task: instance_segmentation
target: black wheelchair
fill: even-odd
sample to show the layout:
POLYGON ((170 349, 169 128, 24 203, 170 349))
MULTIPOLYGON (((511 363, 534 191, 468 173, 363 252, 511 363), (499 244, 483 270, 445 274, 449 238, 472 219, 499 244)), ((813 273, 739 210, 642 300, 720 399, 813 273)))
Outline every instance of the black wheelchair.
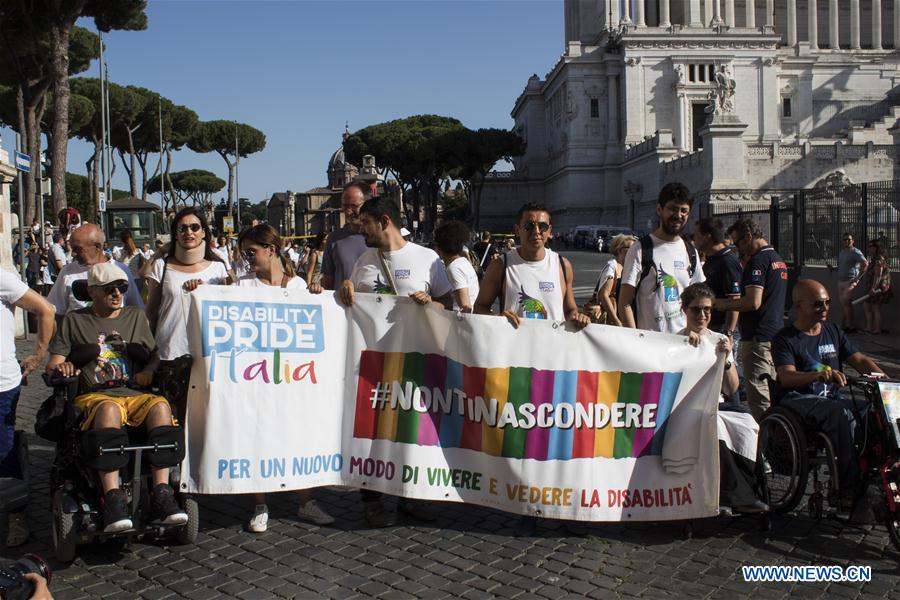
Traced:
MULTIPOLYGON (((78 391, 78 377, 49 376, 44 374, 45 382, 53 388, 53 395, 44 402, 37 416, 35 428, 38 435, 56 443, 56 451, 50 474, 52 529, 54 550, 61 563, 74 560, 77 545, 110 540, 126 544, 138 538, 162 538, 173 533, 180 544, 194 544, 199 533, 199 508, 196 499, 179 491, 180 465, 184 457, 184 435, 182 427, 159 427, 148 433, 142 428, 130 428, 80 431, 81 418, 72 402, 78 391), (128 499, 133 528, 113 533, 104 532, 101 516, 101 499, 103 495, 96 470, 120 470, 121 487, 128 499), (152 520, 150 508, 151 467, 169 467, 169 482, 176 494, 176 500, 188 517, 186 524, 170 525, 152 520)), ((174 384, 163 373, 161 385, 155 385, 147 391, 168 397, 166 390, 174 384)), ((169 402, 174 417, 179 420, 185 412, 178 402, 169 402)))
MULTIPOLYGON (((770 509, 774 513, 786 513, 795 510, 809 490, 806 506, 812 516, 820 520, 826 513, 826 505, 834 510, 835 517, 840 504, 838 471, 835 450, 829 438, 812 423, 805 421, 789 408, 778 403, 781 393, 777 382, 763 375, 769 386, 773 403, 760 420, 759 443, 759 461, 763 466, 770 509)), ((859 445, 860 482, 845 520, 851 520, 865 500, 869 504, 875 517, 886 526, 893 544, 900 552, 900 424, 898 407, 892 403, 886 404, 882 396, 882 387, 898 389, 895 402, 900 404, 900 386, 893 380, 847 377, 850 399, 855 406, 858 396, 865 400, 866 414, 858 416, 862 431, 862 441, 859 445)))

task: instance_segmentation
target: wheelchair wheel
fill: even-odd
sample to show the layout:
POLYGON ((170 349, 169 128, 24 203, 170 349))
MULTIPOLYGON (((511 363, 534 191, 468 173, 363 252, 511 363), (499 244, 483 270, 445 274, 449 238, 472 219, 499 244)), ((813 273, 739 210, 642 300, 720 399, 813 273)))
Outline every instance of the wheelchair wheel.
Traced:
POLYGON ((759 424, 758 460, 762 462, 766 487, 768 491, 770 511, 777 513, 785 513, 795 508, 804 494, 809 471, 805 434, 796 417, 787 409, 780 407, 772 407, 764 414, 759 424))
POLYGON ((816 432, 817 444, 821 446, 821 451, 813 459, 810 467, 813 477, 812 493, 809 498, 808 505, 810 515, 817 520, 821 520, 825 513, 825 502, 834 507, 838 507, 840 503, 839 494, 839 483, 835 450, 829 438, 823 432, 816 432), (819 472, 824 467, 824 476, 819 472))
POLYGON ((900 552, 900 504, 897 503, 900 498, 900 463, 894 463, 894 466, 885 470, 882 481, 882 499, 885 504, 885 522, 888 533, 892 543, 897 551, 900 552), (892 505, 895 507, 895 511, 889 510, 892 505))
POLYGON ((199 531, 199 508, 197 500, 193 497, 189 496, 183 496, 183 507, 188 516, 188 521, 182 528, 178 530, 177 537, 178 542, 183 545, 195 544, 199 531))
POLYGON ((52 509, 52 524, 53 546, 56 557, 60 562, 67 563, 72 561, 75 557, 77 541, 77 534, 75 530, 74 514, 70 513, 64 511, 59 493, 53 496, 52 509))

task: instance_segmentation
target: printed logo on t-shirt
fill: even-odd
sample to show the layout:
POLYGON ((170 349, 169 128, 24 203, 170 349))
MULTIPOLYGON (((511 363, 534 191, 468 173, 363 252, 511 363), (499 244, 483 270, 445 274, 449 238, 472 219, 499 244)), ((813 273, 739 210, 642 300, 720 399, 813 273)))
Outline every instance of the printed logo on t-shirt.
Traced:
POLYGON ((127 380, 129 376, 127 364, 124 357, 126 345, 124 340, 118 332, 114 330, 107 334, 101 331, 98 336, 98 343, 100 350, 94 370, 94 382, 100 384, 110 381, 120 381, 127 380))
POLYGON ((786 280, 788 279, 787 269, 787 265, 783 262, 778 261, 772 263, 772 269, 781 271, 780 276, 781 279, 786 280))
POLYGON ((673 264, 674 264, 674 269, 679 270, 685 270, 686 268, 684 261, 676 260, 675 260, 673 264))
POLYGON ((398 269, 393 272, 396 279, 406 280, 410 278, 410 269, 398 269))
POLYGON ((752 276, 757 277, 761 277, 762 275, 762 271, 760 270, 753 270, 752 272, 752 276))
POLYGON ((554 282, 546 282, 542 281, 538 282, 539 290, 543 292, 552 291, 556 288, 554 282))
POLYGON ((731 292, 734 294, 740 294, 740 283, 736 281, 733 281, 731 285, 731 292))
POLYGON ((674 276, 666 273, 660 264, 658 271, 659 277, 658 282, 662 292, 662 298, 664 302, 677 302, 680 297, 677 281, 674 276))
POLYGON ((818 347, 819 356, 823 359, 837 358, 837 351, 833 343, 826 343, 828 344, 823 344, 818 347))
POLYGON ((524 286, 522 286, 519 296, 519 305, 522 311, 524 318, 533 319, 548 319, 548 314, 546 309, 541 301, 526 294, 524 290, 524 286))
POLYGON ((373 286, 374 290, 374 293, 378 294, 391 295, 395 295, 395 292, 390 285, 388 285, 381 280, 379 275, 377 275, 373 286))

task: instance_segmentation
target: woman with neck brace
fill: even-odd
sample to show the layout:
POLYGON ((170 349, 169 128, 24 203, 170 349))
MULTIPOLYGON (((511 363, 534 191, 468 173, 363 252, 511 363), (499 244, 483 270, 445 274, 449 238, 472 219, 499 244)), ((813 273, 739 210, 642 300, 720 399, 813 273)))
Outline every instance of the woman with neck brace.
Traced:
POLYGON ((193 207, 186 207, 175 215, 171 229, 172 241, 151 266, 147 275, 149 294, 147 305, 147 314, 156 339, 160 360, 169 361, 190 353, 187 331, 187 323, 190 306, 190 293, 201 284, 227 284, 231 282, 226 267, 207 242, 212 235, 202 211, 193 207))
MULTIPOLYGON (((248 273, 237 280, 234 285, 245 287, 261 287, 272 286, 294 291, 308 290, 317 294, 322 292, 322 287, 316 282, 307 287, 303 278, 296 275, 290 260, 284 253, 281 239, 276 230, 267 224, 259 224, 242 232, 238 240, 238 248, 242 257, 248 265, 248 273)), ((320 525, 327 525, 334 522, 334 518, 317 505, 316 501, 312 498, 312 490, 299 490, 297 493, 299 502, 298 515, 301 519, 320 525)), ((255 508, 247 527, 250 532, 259 533, 267 531, 268 521, 268 510, 264 493, 254 494, 255 508)))

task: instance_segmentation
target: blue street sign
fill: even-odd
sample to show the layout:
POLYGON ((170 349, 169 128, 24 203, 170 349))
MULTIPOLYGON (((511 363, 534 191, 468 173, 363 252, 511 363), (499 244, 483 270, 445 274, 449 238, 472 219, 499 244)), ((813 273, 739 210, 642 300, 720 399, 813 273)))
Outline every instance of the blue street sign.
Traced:
POLYGON ((29 173, 31 172, 31 159, 29 155, 21 152, 15 151, 15 164, 17 169, 24 172, 29 173))

